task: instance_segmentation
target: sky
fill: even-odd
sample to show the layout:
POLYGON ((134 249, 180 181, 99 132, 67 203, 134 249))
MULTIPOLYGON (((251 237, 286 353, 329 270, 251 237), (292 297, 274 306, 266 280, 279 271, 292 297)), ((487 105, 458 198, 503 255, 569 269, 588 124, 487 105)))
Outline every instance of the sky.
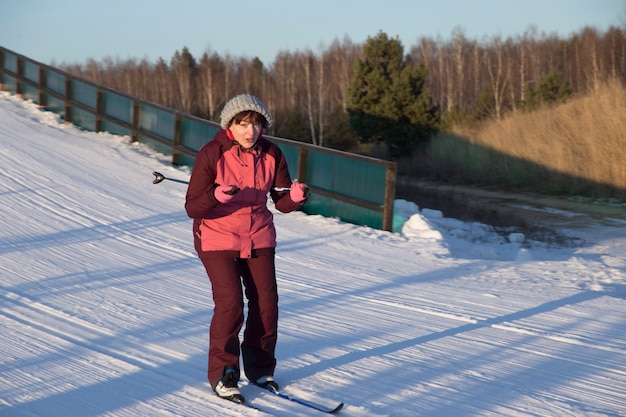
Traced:
POLYGON ((512 37, 521 36, 533 25, 540 32, 566 37, 588 25, 604 31, 611 26, 623 27, 626 23, 626 0, 377 0, 326 0, 306 1, 282 0, 219 2, 203 0, 156 1, 152 0, 54 0, 0 0, 0 45, 45 64, 83 63, 90 59, 146 59, 153 62, 163 57, 168 63, 174 53, 185 47, 198 59, 205 52, 248 58, 258 57, 267 65, 271 65, 279 52, 320 52, 337 40, 348 38, 354 43, 361 44, 381 30, 391 37, 398 37, 407 52, 422 37, 449 39, 454 30, 461 29, 468 38, 479 40, 493 36, 512 37))
MULTIPOLYGON (((392 233, 299 212, 281 214, 269 203, 277 229, 276 267, 280 309, 275 379, 287 392, 325 403, 345 403, 339 417, 614 417, 626 415, 626 220, 624 206, 598 206, 567 199, 568 210, 528 202, 526 210, 554 215, 558 222, 548 222, 561 243, 546 244, 522 233, 497 233, 487 225, 447 218, 440 212, 401 199, 394 202, 398 231, 392 233)), ((82 131, 32 103, 0 91, 0 415, 15 417, 208 417, 313 417, 326 415, 259 390, 242 378, 239 385, 248 403, 264 411, 253 410, 216 398, 206 380, 208 336, 213 305, 209 280, 193 248, 192 222, 184 212, 185 185, 168 181, 153 185, 153 170, 175 179, 189 180, 189 168, 171 166, 170 159, 124 137, 82 131)))

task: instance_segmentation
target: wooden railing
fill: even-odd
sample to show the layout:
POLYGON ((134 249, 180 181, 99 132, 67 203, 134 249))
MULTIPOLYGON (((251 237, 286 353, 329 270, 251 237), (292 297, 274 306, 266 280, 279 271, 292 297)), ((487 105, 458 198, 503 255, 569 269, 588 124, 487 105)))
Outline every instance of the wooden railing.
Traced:
MULTIPOLYGON (((60 115, 68 123, 72 123, 84 129, 98 132, 103 131, 130 136, 132 141, 142 142, 166 154, 171 154, 173 165, 192 165, 196 153, 220 128, 219 124, 131 96, 80 78, 56 68, 37 62, 0 46, 0 90, 9 91, 60 115)), ((395 196, 396 164, 392 162, 317 146, 278 137, 266 136, 281 148, 286 157, 293 176, 311 187, 312 195, 304 209, 308 213, 336 217, 349 222, 389 231, 393 228, 393 209, 395 196)))

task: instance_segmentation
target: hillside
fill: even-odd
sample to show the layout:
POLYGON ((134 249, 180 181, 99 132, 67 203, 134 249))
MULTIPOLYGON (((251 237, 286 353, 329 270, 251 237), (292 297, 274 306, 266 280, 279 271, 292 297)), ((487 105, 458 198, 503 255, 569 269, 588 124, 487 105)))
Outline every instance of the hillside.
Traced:
POLYGON ((427 176, 448 182, 485 185, 503 189, 525 190, 550 195, 562 195, 626 199, 626 170, 623 163, 626 158, 626 120, 623 116, 626 111, 626 91, 623 85, 616 81, 599 85, 587 94, 573 98, 563 104, 546 106, 529 113, 519 111, 513 112, 500 120, 490 120, 470 126, 458 127, 433 139, 430 143, 427 159, 414 161, 404 169, 407 175, 418 177, 427 176))
MULTIPOLYGON (((278 231, 277 268, 280 303, 277 380, 287 391, 346 403, 339 415, 356 417, 407 416, 615 417, 626 414, 626 333, 626 227, 618 218, 576 229, 560 229, 575 245, 546 244, 515 234, 499 235, 483 224, 461 221, 407 201, 396 201, 396 215, 406 220, 400 234, 385 232, 299 212, 283 215, 273 210, 278 231)), ((151 184, 153 170, 175 178, 188 179, 189 169, 172 167, 163 156, 125 138, 80 131, 29 103, 0 92, 0 272, 0 415, 15 417, 161 416, 165 417, 262 416, 294 417, 324 415, 258 391, 241 380, 242 390, 250 403, 265 411, 250 410, 217 398, 205 382, 207 339, 212 307, 210 285, 192 247, 191 222, 183 210, 185 187, 174 183, 151 184)))

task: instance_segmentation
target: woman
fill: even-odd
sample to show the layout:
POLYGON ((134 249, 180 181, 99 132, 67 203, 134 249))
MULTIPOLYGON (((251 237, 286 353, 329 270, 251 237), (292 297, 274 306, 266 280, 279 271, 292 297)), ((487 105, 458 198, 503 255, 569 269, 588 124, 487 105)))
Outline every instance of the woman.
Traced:
POLYGON ((274 355, 277 335, 278 303, 275 269, 276 234, 272 214, 267 207, 267 194, 271 196, 277 210, 286 213, 299 209, 309 196, 306 184, 291 181, 286 161, 280 149, 263 137, 263 130, 271 126, 272 118, 264 104, 255 96, 242 93, 228 101, 221 114, 221 127, 212 140, 202 147, 196 157, 186 196, 185 210, 193 220, 194 246, 211 282, 214 305, 214 312, 210 327, 208 378, 213 389, 219 397, 238 402, 245 402, 237 386, 240 375, 239 358, 241 351, 244 373, 252 383, 278 390, 278 386, 273 378, 276 360, 274 355), (248 302, 248 311, 242 344, 238 336, 244 320, 242 282, 248 302))

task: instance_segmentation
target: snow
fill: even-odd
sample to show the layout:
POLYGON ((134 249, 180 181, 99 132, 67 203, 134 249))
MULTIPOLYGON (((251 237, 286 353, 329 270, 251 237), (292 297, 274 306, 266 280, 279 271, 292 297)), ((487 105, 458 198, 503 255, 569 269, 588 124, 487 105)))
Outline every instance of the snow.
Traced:
MULTIPOLYGON (((346 402, 340 416, 626 416, 626 229, 623 219, 605 219, 562 232, 571 238, 568 245, 545 244, 520 235, 496 233, 487 225, 457 221, 407 201, 396 201, 396 219, 402 231, 391 233, 303 213, 275 214, 279 240, 277 255, 280 305, 277 381, 292 392, 346 402)), ((0 415, 13 417, 136 416, 313 416, 322 414, 258 391, 242 381, 242 390, 247 399, 272 414, 251 410, 216 398, 205 380, 208 333, 212 304, 209 282, 192 246, 191 223, 183 209, 185 186, 167 181, 153 186, 153 170, 172 178, 188 179, 189 169, 170 166, 167 158, 123 137, 85 132, 59 122, 58 117, 7 93, 0 93, 0 353, 0 415)))

